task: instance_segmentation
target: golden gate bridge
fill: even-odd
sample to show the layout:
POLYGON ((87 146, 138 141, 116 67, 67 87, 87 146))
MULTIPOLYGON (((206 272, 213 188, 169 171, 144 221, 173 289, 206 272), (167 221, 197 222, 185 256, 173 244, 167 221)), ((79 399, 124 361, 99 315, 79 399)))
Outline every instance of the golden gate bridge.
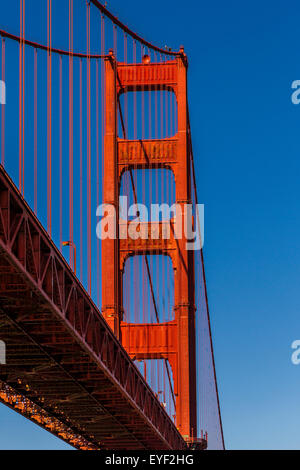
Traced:
POLYGON ((190 250, 186 248, 188 236, 176 237, 174 231, 178 216, 163 213, 155 220, 144 220, 141 210, 155 204, 182 209, 183 218, 187 204, 191 207, 193 227, 198 227, 197 193, 187 95, 188 58, 182 46, 178 52, 155 46, 131 30, 97 1, 36 1, 14 0, 1 17, 1 79, 6 85, 7 105, 1 105, 0 150, 0 338, 6 344, 6 364, 0 364, 0 401, 78 449, 180 449, 197 448, 224 449, 224 443, 211 334, 202 247, 190 250), (116 237, 96 237, 100 204, 113 207, 116 215, 116 237), (131 222, 135 222, 135 238, 125 237, 131 222), (163 236, 166 224, 169 228, 169 237, 163 236), (157 235, 144 238, 145 230, 157 235), (120 207, 121 198, 126 207, 120 207))

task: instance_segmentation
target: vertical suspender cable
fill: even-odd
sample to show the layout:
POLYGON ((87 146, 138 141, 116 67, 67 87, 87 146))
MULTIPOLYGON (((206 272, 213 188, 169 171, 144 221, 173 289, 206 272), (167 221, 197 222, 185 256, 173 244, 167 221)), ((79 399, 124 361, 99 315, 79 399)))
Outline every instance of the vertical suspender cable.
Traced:
POLYGON ((63 186, 62 171, 63 173, 62 166, 62 57, 60 54, 59 61, 59 209, 60 225, 60 249, 62 252, 63 230, 63 186))
MULTIPOLYGON (((105 122, 105 65, 103 60, 101 60, 101 117, 102 115, 101 122, 101 174, 103 179, 104 171, 104 144, 105 122)), ((101 54, 103 55, 105 52, 105 24, 104 17, 105 16, 101 15, 101 54)), ((103 199, 103 183, 101 188, 102 194, 102 201, 103 199)), ((102 250, 101 255, 102 257, 102 250)))
POLYGON ((48 0, 47 5, 47 44, 48 48, 47 59, 47 229, 50 236, 52 231, 52 59, 51 54, 52 32, 52 1, 48 0))
POLYGON ((117 60, 117 29, 116 25, 113 25, 113 38, 114 50, 114 54, 117 60))
MULTIPOLYGON (((5 103, 2 103, 1 108, 1 162, 2 166, 5 166, 5 103)), ((5 38, 2 38, 2 80, 4 84, 5 82, 5 38)))
MULTIPOLYGON (((100 158, 99 151, 99 65, 97 60, 96 62, 96 173, 97 195, 97 207, 99 206, 100 200, 99 186, 100 182, 99 167, 99 156, 100 158)), ((96 255, 97 261, 96 259, 97 267, 97 305, 100 306, 100 271, 99 248, 99 240, 97 240, 96 255)))
POLYGON ((25 50, 24 43, 25 31, 24 33, 25 23, 25 0, 20 0, 20 32, 19 55, 19 188, 20 192, 24 195, 24 143, 24 56, 25 50))
POLYGON ((73 0, 69 0, 69 238, 71 242, 70 244, 69 259, 70 265, 73 265, 73 220, 74 216, 73 211, 73 149, 73 0))
POLYGON ((170 134, 169 134, 171 138, 173 135, 173 115, 172 117, 173 110, 172 106, 173 98, 173 91, 170 91, 169 95, 170 99, 170 124, 169 131, 170 129, 170 134))
MULTIPOLYGON (((142 310, 142 318, 141 320, 144 324, 146 321, 146 316, 145 318, 146 312, 145 313, 146 306, 146 300, 144 294, 145 288, 144 290, 145 277, 144 275, 146 267, 145 264, 145 257, 141 257, 142 275, 142 291, 141 293, 142 297, 141 302, 143 306, 142 310)), ((144 93, 145 95, 145 89, 143 84, 141 92, 141 119, 142 123, 141 136, 143 142, 145 138, 145 98, 144 93)), ((146 170, 142 168, 142 176, 143 198, 142 202, 145 206, 146 202, 146 183, 145 178, 146 170)), ((143 59, 144 53, 144 48, 141 44, 141 56, 143 59)), ((143 66, 142 81, 144 85, 144 68, 143 66)), ((141 231, 141 226, 140 229, 141 231)))
MULTIPOLYGON (((137 270, 136 266, 137 262, 137 257, 134 257, 132 262, 133 268, 133 285, 132 283, 133 288, 134 308, 134 320, 137 324, 138 320, 138 309, 139 307, 137 301, 138 296, 137 295, 137 290, 136 288, 138 276, 137 275, 137 270)), ((133 137, 136 141, 137 137, 137 91, 136 86, 134 86, 133 93, 133 137)), ((131 178, 133 182, 133 185, 136 189, 136 181, 133 180, 136 179, 137 168, 135 163, 133 166, 133 178, 131 173, 131 178)), ((133 61, 135 65, 137 62, 137 57, 136 41, 133 42, 133 61)), ((136 71, 136 67, 134 67, 134 83, 136 83, 137 76, 136 71)))
POLYGON ((23 25, 22 29, 23 37, 23 42, 22 65, 22 121, 23 125, 22 132, 22 162, 23 160, 22 185, 23 195, 24 197, 25 189, 25 0, 23 0, 23 25))
MULTIPOLYGON (((130 297, 130 282, 128 273, 128 269, 130 265, 129 261, 127 267, 127 272, 123 271, 123 279, 121 280, 126 282, 126 287, 125 285, 123 290, 124 294, 123 302, 125 309, 125 313, 124 311, 125 317, 123 321, 130 322, 130 314, 129 316, 130 308, 130 303, 129 305, 130 297), (125 295, 126 297, 126 303, 125 300, 125 295)), ((125 131, 123 131, 123 138, 126 139, 128 135, 128 93, 125 93, 124 98, 124 127, 125 131)), ((129 191, 129 185, 128 170, 122 175, 123 187, 123 194, 128 197, 129 191)), ((127 64, 128 62, 128 49, 127 36, 124 32, 124 63, 127 64)), ((128 249, 128 236, 126 239, 126 249, 128 249)), ((126 70, 124 80, 127 81, 127 72, 126 70)), ((127 148, 128 150, 128 143, 127 148)))
POLYGON ((83 278, 83 131, 82 126, 83 128, 82 117, 82 59, 80 59, 79 64, 79 144, 80 150, 79 148, 80 156, 80 184, 79 182, 80 190, 80 277, 81 283, 83 278))

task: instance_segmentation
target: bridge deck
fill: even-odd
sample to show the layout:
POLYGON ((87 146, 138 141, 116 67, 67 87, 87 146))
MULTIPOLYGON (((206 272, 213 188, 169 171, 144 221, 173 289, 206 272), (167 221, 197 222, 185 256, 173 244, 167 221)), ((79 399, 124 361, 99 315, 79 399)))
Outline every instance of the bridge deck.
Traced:
POLYGON ((4 170, 0 166, 0 338, 6 342, 7 352, 6 365, 0 365, 0 400, 26 415, 25 411, 12 400, 8 403, 3 390, 4 385, 27 399, 81 438, 82 446, 63 433, 42 422, 38 423, 75 446, 101 449, 185 449, 186 443, 126 353, 81 285, 4 170))

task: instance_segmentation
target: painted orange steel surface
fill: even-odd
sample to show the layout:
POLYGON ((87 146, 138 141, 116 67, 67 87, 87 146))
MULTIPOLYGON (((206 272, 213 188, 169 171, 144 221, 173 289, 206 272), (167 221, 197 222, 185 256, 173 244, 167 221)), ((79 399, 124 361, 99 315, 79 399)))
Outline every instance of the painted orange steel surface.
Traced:
MULTIPOLYGON (((120 340, 132 359, 167 359, 172 369, 176 402, 176 424, 182 436, 187 439, 197 435, 197 418, 196 387, 194 261, 193 251, 186 251, 186 238, 176 239, 171 235, 170 239, 162 239, 163 221, 153 227, 158 233, 158 239, 136 240, 119 238, 119 232, 116 240, 104 239, 102 247, 102 313, 115 334, 120 340), (175 320, 166 323, 148 324, 123 323, 122 286, 122 279, 125 261, 128 256, 134 256, 140 254, 162 254, 170 257, 173 263, 175 286, 175 320)), ((106 104, 105 115, 106 119, 104 149, 104 203, 114 204, 117 215, 117 232, 119 228, 119 209, 118 205, 121 176, 125 170, 138 167, 150 169, 156 167, 171 169, 174 173, 176 188, 176 203, 180 205, 184 215, 184 203, 191 203, 191 180, 188 147, 187 84, 187 60, 182 50, 180 57, 163 63, 129 64, 117 63, 112 54, 105 61, 105 88, 106 104), (125 140, 117 137, 117 96, 123 93, 157 89, 173 90, 177 98, 178 114, 178 132, 173 138, 144 140, 125 140)), ((123 230, 121 221, 120 232, 123 230)), ((148 229, 152 228, 150 223, 148 229)))

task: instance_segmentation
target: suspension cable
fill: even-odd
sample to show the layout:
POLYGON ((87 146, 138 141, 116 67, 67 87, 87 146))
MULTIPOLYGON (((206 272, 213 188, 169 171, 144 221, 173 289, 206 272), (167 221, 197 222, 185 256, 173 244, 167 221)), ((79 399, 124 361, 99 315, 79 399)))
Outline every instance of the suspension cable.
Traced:
POLYGON ((130 29, 125 25, 116 17, 110 13, 108 9, 97 0, 91 0, 91 3, 97 8, 106 16, 117 26, 121 28, 121 29, 135 40, 139 42, 145 46, 158 52, 166 55, 175 56, 181 56, 183 52, 177 52, 166 49, 166 50, 156 46, 151 43, 147 41, 130 29))

